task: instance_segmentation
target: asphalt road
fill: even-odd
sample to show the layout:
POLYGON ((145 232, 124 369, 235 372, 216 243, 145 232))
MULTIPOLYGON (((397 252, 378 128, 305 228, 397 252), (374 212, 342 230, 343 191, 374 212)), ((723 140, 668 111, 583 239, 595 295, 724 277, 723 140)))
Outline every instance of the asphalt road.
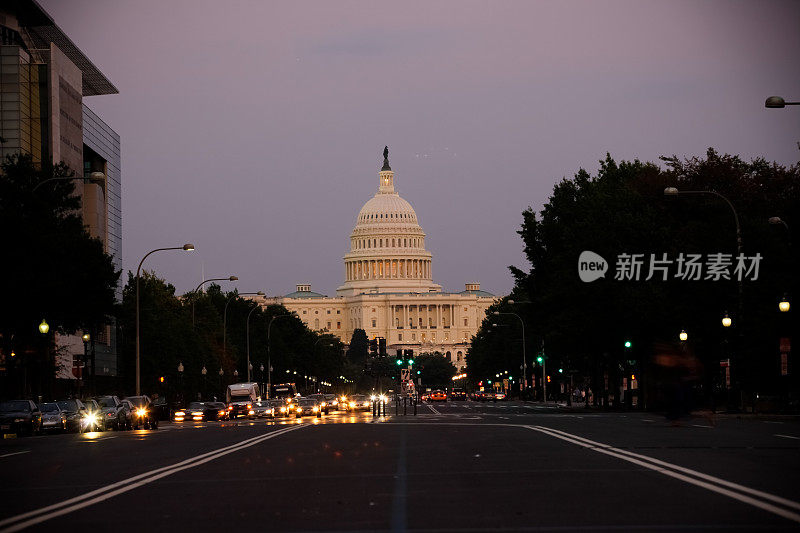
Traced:
POLYGON ((685 419, 676 427, 649 413, 607 413, 515 403, 479 404, 468 401, 421 405, 417 414, 373 419, 370 413, 332 414, 319 420, 162 424, 158 430, 55 435, 5 440, 0 443, 0 531, 32 530, 93 531, 331 531, 774 531, 800 529, 800 421, 792 418, 767 419, 726 417, 685 419))

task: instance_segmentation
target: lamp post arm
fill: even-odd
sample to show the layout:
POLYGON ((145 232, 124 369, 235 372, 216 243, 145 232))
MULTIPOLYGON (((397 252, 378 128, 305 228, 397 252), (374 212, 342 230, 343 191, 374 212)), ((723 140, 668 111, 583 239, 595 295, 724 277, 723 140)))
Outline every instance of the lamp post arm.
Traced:
POLYGON ((136 312, 135 316, 136 328, 136 377, 135 386, 136 396, 140 395, 140 312, 139 308, 140 296, 140 276, 141 268, 146 258, 155 252, 169 250, 181 250, 185 247, 166 247, 152 250, 145 255, 141 260, 137 268, 136 277, 136 312))
POLYGON ((246 335, 247 347, 246 351, 247 355, 247 381, 249 384, 251 378, 250 355, 250 346, 249 327, 249 323, 250 317, 255 310, 261 306, 257 304, 252 307, 247 316, 246 321, 246 335))
POLYGON ((707 190, 703 191, 680 191, 678 194, 682 195, 687 194, 692 194, 699 195, 708 194, 713 195, 723 200, 730 208, 733 214, 736 228, 737 244, 737 250, 740 255, 743 251, 743 244, 739 218, 736 209, 727 197, 713 190, 707 190))
POLYGON ((192 292, 191 301, 192 299, 192 317, 193 327, 195 324, 195 305, 194 307, 196 295, 202 285, 209 282, 216 281, 227 281, 231 278, 212 278, 210 279, 204 280, 199 284, 197 286, 192 292))
POLYGON ((53 181, 67 181, 82 180, 86 183, 93 183, 100 186, 103 191, 104 196, 105 194, 105 178, 97 178, 77 176, 72 176, 70 177, 54 177, 46 179, 40 182, 33 187, 32 192, 36 191, 39 187, 46 183, 53 181))

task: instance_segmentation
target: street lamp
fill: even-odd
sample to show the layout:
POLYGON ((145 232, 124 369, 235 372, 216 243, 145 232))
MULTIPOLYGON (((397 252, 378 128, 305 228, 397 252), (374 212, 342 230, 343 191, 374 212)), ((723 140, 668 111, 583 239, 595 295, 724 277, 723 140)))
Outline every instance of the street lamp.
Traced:
POLYGON ((202 285, 214 281, 236 281, 240 278, 234 275, 232 275, 227 278, 212 278, 205 280, 201 281, 197 286, 192 293, 192 317, 193 327, 195 324, 195 299, 198 292, 202 285))
POLYGON ((38 328, 40 333, 44 335, 46 335, 49 331, 49 326, 45 319, 44 318, 40 324, 39 324, 38 328))
POLYGON ((783 108, 787 105, 800 105, 800 102, 786 102, 783 97, 777 96, 771 96, 766 99, 765 104, 765 108, 783 108))
POLYGON ((732 321, 728 314, 726 312, 721 321, 723 326, 723 327, 727 328, 731 326, 732 322, 732 321))
POLYGON ((788 312, 790 310, 791 306, 787 296, 785 294, 778 306, 780 311, 784 313, 788 312))
POLYGON ((246 321, 246 343, 247 365, 248 370, 247 373, 247 382, 249 383, 251 379, 251 374, 252 366, 250 362, 250 348, 249 325, 249 321, 250 317, 255 310, 260 307, 259 304, 255 304, 250 310, 247 316, 246 321))
POLYGON ((245 295, 250 295, 265 296, 265 292, 261 291, 251 292, 238 293, 228 299, 224 308, 223 321, 223 358, 226 353, 226 329, 227 309, 230 302, 240 296, 245 295))
MULTIPOLYGON (((522 330, 522 350, 523 354, 522 369, 523 374, 522 377, 522 381, 526 386, 527 376, 527 364, 526 360, 525 337, 524 322, 521 317, 517 314, 512 312, 504 312, 494 311, 493 315, 497 316, 504 315, 511 315, 516 317, 520 322, 522 330)), ((515 302, 512 300, 507 301, 512 304, 515 302)))
POLYGON ((201 370, 201 372, 203 383, 203 397, 205 397, 207 393, 207 369, 204 364, 201 370))
POLYGON ((680 341, 684 342, 688 340, 688 335, 686 331, 684 330, 682 330, 679 335, 679 337, 680 341))
POLYGON ((188 243, 180 247, 171 247, 155 249, 150 251, 143 257, 138 266, 136 274, 136 311, 135 315, 136 329, 136 344, 136 360, 135 371, 136 377, 135 381, 136 385, 136 395, 140 396, 140 321, 140 287, 140 273, 142 265, 147 257, 155 252, 169 250, 175 250, 192 251, 196 249, 193 244, 188 243))
POLYGON ((92 172, 88 178, 83 176, 55 177, 46 179, 38 183, 32 190, 32 192, 39 188, 42 185, 48 182, 55 181, 69 181, 82 180, 84 184, 93 183, 100 186, 105 194, 106 180, 105 174, 101 172, 92 172))

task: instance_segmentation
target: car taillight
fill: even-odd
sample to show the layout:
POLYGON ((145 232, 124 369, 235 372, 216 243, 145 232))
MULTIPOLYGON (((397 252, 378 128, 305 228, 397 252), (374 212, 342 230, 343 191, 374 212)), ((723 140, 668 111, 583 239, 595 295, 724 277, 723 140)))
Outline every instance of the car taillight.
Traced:
POLYGON ((225 414, 225 410, 220 410, 218 413, 219 416, 221 416, 225 414))

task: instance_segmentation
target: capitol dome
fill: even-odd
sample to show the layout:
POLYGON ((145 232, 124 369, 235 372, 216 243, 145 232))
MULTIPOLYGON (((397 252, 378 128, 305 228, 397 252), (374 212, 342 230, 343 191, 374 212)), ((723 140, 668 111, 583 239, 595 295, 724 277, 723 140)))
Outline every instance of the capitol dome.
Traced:
POLYGON ((425 248, 425 234, 419 224, 416 213, 410 203, 401 197, 394 189, 394 174, 388 163, 388 148, 384 149, 384 165, 379 173, 379 183, 378 192, 366 202, 357 215, 356 224, 350 236, 351 248, 344 258, 346 275, 344 284, 336 290, 339 296, 349 296, 366 292, 376 293, 385 292, 437 292, 442 288, 432 282, 431 255, 425 248))

